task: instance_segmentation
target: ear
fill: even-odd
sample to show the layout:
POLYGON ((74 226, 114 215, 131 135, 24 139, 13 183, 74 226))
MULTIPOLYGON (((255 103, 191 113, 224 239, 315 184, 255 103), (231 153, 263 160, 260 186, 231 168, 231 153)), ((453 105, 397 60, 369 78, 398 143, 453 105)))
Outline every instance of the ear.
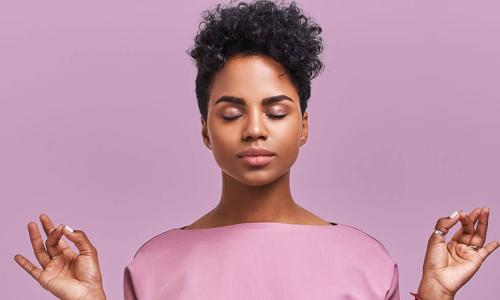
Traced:
POLYGON ((210 139, 208 134, 207 123, 203 118, 203 116, 200 116, 200 118, 202 126, 201 134, 202 134, 203 141, 207 148, 211 149, 211 147, 209 145, 211 144, 210 139))
POLYGON ((302 119, 302 133, 300 139, 300 146, 304 145, 307 141, 308 135, 308 113, 306 112, 304 112, 302 119))

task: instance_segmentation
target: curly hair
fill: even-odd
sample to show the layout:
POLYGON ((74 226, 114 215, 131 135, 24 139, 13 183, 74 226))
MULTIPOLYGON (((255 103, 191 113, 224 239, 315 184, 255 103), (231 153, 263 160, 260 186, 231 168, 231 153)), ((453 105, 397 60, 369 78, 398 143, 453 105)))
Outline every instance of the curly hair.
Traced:
POLYGON ((322 39, 319 35, 322 31, 321 27, 309 18, 304 15, 294 1, 288 5, 266 0, 259 0, 252 3, 239 2, 236 6, 218 4, 213 10, 208 9, 203 12, 199 30, 194 40, 196 44, 186 52, 195 60, 198 73, 196 79, 196 93, 200 114, 206 122, 208 113, 209 88, 215 74, 232 55, 243 54, 254 54, 267 55, 280 63, 290 75, 299 95, 302 115, 306 110, 311 91, 310 82, 323 70, 324 66, 318 55, 323 51, 322 39))

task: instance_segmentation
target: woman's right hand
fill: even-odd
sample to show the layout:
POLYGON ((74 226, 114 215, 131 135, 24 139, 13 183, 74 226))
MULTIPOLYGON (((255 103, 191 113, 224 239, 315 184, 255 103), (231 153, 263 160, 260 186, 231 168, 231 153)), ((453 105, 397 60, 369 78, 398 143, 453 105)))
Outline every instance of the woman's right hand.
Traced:
POLYGON ((84 232, 80 230, 71 231, 64 228, 62 224, 55 228, 49 217, 44 214, 40 214, 40 220, 47 237, 44 245, 36 222, 30 222, 27 227, 34 253, 42 268, 40 269, 23 256, 18 253, 13 259, 25 270, 44 288, 60 299, 67 300, 101 299, 106 299, 103 287, 96 249, 89 240, 84 232), (62 238, 63 235, 73 242, 79 251, 78 255, 71 249, 62 238))

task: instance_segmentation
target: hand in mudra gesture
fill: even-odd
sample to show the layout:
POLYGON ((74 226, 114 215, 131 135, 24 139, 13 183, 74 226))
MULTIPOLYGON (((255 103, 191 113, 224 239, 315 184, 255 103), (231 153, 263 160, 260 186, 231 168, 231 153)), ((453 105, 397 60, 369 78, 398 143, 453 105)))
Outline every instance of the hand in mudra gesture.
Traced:
POLYGON ((500 246, 500 242, 495 240, 485 245, 488 225, 489 212, 489 208, 476 208, 468 215, 461 211, 457 212, 449 217, 440 218, 437 222, 435 227, 439 232, 433 232, 429 239, 424 261, 422 280, 419 287, 418 294, 423 300, 432 299, 453 299, 457 291, 477 272, 481 265, 490 254, 500 246), (448 242, 445 241, 445 236, 454 225, 460 221, 462 226, 448 242), (473 226, 477 223, 476 227, 473 226))
POLYGON ((71 299, 79 300, 88 299, 105 299, 105 295, 102 284, 102 279, 99 266, 96 248, 91 243, 84 232, 80 230, 74 230, 72 233, 70 227, 68 231, 62 224, 55 228, 48 215, 42 214, 40 220, 47 237, 45 244, 44 244, 36 223, 31 221, 28 225, 28 230, 34 253, 42 269, 40 269, 23 256, 18 253, 13 259, 25 270, 44 288, 60 299, 68 300, 71 299), (63 235, 73 242, 79 251, 79 253, 75 253, 62 238, 63 235))

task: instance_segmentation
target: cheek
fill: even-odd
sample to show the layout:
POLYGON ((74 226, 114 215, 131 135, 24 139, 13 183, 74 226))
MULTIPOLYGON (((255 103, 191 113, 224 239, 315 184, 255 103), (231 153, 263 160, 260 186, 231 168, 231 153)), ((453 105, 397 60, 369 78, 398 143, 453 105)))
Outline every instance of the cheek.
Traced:
POLYGON ((222 168, 224 166, 228 167, 236 158, 236 154, 239 149, 240 145, 239 136, 237 132, 229 127, 225 128, 223 127, 219 127, 212 131, 211 137, 212 143, 214 146, 212 151, 215 159, 222 168))
POLYGON ((214 144, 218 146, 218 150, 224 152, 233 150, 233 147, 237 146, 238 140, 239 135, 235 128, 221 126, 216 129, 212 131, 211 138, 214 144))
POLYGON ((299 121, 294 118, 289 120, 287 123, 283 122, 278 124, 271 129, 273 130, 272 135, 275 139, 276 144, 280 148, 284 149, 292 147, 295 145, 298 145, 302 129, 302 125, 299 121))

